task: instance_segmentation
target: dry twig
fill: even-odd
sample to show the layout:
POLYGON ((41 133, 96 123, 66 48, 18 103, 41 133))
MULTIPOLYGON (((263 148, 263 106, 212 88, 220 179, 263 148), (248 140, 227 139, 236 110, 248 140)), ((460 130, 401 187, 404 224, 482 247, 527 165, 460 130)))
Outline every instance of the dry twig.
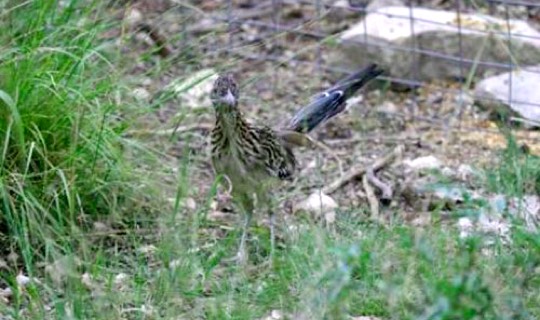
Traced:
POLYGON ((387 184, 382 181, 376 176, 374 171, 372 167, 369 167, 366 172, 365 176, 369 182, 382 191, 381 200, 388 202, 390 202, 392 198, 393 192, 391 186, 387 184))
POLYGON ((174 134, 187 132, 194 131, 209 131, 213 128, 213 124, 207 123, 198 123, 184 126, 180 126, 176 128, 161 130, 134 130, 126 132, 125 136, 129 137, 138 136, 136 137, 147 136, 170 136, 174 134))
POLYGON ((376 197, 373 189, 369 183, 367 175, 364 175, 362 181, 364 190, 370 206, 371 213, 371 217, 377 219, 379 218, 379 203, 377 198, 376 197))
MULTIPOLYGON (((354 167, 342 176, 322 189, 325 194, 331 194, 338 190, 338 189, 352 181, 365 174, 368 168, 364 166, 354 167)), ((375 161, 371 166, 371 167, 374 172, 377 171, 393 162, 395 159, 401 157, 404 149, 403 145, 399 145, 393 150, 382 158, 375 161)))

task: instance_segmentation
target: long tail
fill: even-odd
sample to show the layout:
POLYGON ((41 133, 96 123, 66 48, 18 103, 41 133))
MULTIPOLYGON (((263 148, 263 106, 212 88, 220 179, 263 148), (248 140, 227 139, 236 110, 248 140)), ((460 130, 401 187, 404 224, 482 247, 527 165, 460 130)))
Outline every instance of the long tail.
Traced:
POLYGON ((340 81, 335 85, 326 91, 315 96, 309 104, 298 111, 288 123, 287 130, 305 133, 309 132, 322 123, 342 112, 345 108, 347 99, 348 99, 367 83, 385 71, 381 69, 376 64, 372 64, 340 81))

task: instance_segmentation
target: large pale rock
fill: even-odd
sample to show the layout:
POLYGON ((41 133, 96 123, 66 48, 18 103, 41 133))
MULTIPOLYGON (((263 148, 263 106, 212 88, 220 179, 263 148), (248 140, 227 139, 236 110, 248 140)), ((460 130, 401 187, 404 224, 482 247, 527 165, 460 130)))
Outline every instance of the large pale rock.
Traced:
POLYGON ((480 105, 504 114, 517 114, 525 119, 540 123, 540 92, 539 88, 540 80, 540 66, 534 67, 490 77, 483 80, 476 85, 475 92, 475 98, 480 105))
POLYGON ((466 77, 474 65, 476 69, 476 75, 482 75, 490 69, 492 73, 501 72, 501 67, 494 67, 493 63, 506 64, 511 58, 522 66, 540 63, 540 33, 524 21, 510 20, 507 25, 506 20, 479 14, 468 14, 462 13, 459 19, 455 12, 428 9, 419 7, 394 6, 380 8, 368 14, 365 19, 344 32, 339 38, 340 50, 331 58, 337 67, 348 69, 354 69, 376 61, 384 66, 392 76, 409 79, 424 80, 466 77), (492 63, 493 65, 474 64, 479 57, 482 62, 492 63), (508 36, 507 28, 510 24, 511 36, 508 36), (460 56, 470 62, 460 61, 460 56))

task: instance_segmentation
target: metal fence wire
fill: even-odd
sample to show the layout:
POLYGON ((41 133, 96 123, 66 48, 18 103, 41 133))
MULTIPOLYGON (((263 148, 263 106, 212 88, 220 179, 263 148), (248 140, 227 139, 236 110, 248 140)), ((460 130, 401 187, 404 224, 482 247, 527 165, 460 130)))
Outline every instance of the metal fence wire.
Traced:
MULTIPOLYGON (((343 46, 357 50, 357 55, 374 60, 390 70, 385 79, 398 87, 415 89, 424 88, 440 80, 447 80, 456 84, 438 89, 455 94, 458 108, 453 115, 459 121, 455 122, 427 117, 412 110, 418 119, 437 123, 447 127, 457 123, 460 129, 466 129, 460 119, 464 107, 472 101, 475 84, 489 76, 507 73, 507 89, 506 104, 517 104, 540 111, 540 101, 524 101, 515 96, 515 71, 533 66, 535 61, 540 66, 540 56, 525 50, 540 50, 540 26, 540 0, 413 0, 403 1, 375 0, 343 0, 339 1, 317 0, 271 0, 265 1, 227 0, 225 13, 214 18, 228 25, 229 40, 226 52, 239 58, 273 62, 294 67, 309 65, 320 71, 326 71, 343 75, 352 72, 353 68, 333 62, 329 57, 339 51, 344 51, 343 46), (388 18, 403 20, 402 27, 410 35, 407 41, 381 41, 368 32, 386 27, 382 25, 370 26, 373 15, 382 15, 388 18), (425 29, 432 25, 434 30, 451 27, 454 35, 453 49, 443 46, 436 48, 425 44, 430 35, 418 30, 419 26, 425 29), (445 21, 416 13, 417 8, 422 8, 453 13, 455 18, 451 26, 445 21), (468 18, 472 15, 479 15, 498 21, 495 27, 479 26, 468 18), (344 41, 342 35, 354 25, 360 25, 364 33, 362 38, 355 37, 344 41), (449 69, 446 73, 441 71, 441 78, 434 77, 430 78, 423 74, 426 66, 430 68, 449 69), (523 33, 515 21, 522 21, 537 32, 523 33), (465 40, 472 32, 478 40, 474 50, 470 50, 470 40, 465 40), (401 6, 401 10, 385 10, 384 3, 401 6), (384 61, 383 55, 397 57, 408 61, 384 61), (286 50, 293 43, 301 43, 301 49, 286 50), (394 71, 397 65, 407 65, 408 70, 394 71), (487 55, 486 51, 495 52, 494 56, 487 55), (248 6, 257 10, 244 11, 248 6)), ((489 96, 475 96, 476 103, 494 103, 494 98, 489 96)), ((413 101, 418 98, 414 92, 409 95, 413 101)), ((540 71, 534 68, 529 71, 535 73, 540 71)), ((517 116, 513 119, 519 121, 521 117, 517 116)))

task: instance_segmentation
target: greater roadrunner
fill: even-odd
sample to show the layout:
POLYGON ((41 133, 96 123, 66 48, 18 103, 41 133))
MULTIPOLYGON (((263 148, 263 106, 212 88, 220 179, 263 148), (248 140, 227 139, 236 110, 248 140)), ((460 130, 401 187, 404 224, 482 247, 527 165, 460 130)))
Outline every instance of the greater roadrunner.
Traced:
POLYGON ((228 74, 219 76, 215 82, 211 94, 211 98, 216 114, 216 123, 211 135, 213 165, 217 174, 226 176, 232 188, 233 200, 245 214, 245 218, 239 247, 236 258, 240 262, 245 262, 247 257, 245 242, 256 201, 258 207, 265 207, 270 216, 270 233, 271 247, 270 258, 272 260, 275 248, 274 213, 271 196, 268 192, 274 185, 282 180, 292 180, 297 162, 291 148, 300 145, 306 145, 306 141, 311 141, 306 134, 322 123, 342 112, 345 108, 347 99, 367 83, 384 72, 373 64, 340 81, 329 89, 314 96, 309 104, 298 111, 284 128, 275 131, 267 126, 256 126, 247 122, 238 107, 239 89, 232 76, 228 74))

